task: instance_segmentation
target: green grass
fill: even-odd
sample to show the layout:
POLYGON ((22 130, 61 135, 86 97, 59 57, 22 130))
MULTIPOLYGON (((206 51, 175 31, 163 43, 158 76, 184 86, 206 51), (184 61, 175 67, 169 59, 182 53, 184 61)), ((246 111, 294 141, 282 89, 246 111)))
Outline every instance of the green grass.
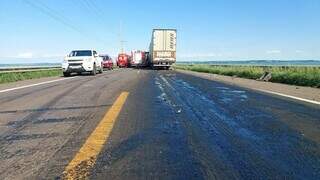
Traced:
POLYGON ((272 72, 272 77, 271 82, 275 82, 294 85, 315 87, 320 88, 320 67, 293 66, 254 66, 220 65, 200 65, 180 64, 173 66, 177 69, 188 70, 192 71, 209 73, 230 76, 234 76, 251 79, 257 79, 262 76, 265 71, 272 72))
POLYGON ((61 76, 62 74, 62 70, 58 69, 53 69, 51 70, 37 70, 33 71, 15 72, 0 72, 0 84, 5 83, 13 82, 30 79, 35 79, 45 77, 61 76))

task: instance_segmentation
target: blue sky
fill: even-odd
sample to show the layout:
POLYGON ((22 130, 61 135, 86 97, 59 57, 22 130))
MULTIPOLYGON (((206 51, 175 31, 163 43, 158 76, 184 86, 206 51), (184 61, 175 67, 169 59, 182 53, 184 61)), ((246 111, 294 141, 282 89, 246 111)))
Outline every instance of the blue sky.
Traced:
POLYGON ((236 60, 269 59, 289 60, 296 59, 320 59, 320 0, 314 0, 188 0, 160 0, 156 1, 144 0, 137 1, 123 0, 11 0, 0 0, 0 63, 43 62, 60 62, 63 56, 73 49, 85 49, 92 48, 96 49, 101 53, 116 55, 120 49, 119 39, 125 40, 125 50, 138 49, 147 50, 151 36, 152 28, 178 28, 178 60, 236 60))

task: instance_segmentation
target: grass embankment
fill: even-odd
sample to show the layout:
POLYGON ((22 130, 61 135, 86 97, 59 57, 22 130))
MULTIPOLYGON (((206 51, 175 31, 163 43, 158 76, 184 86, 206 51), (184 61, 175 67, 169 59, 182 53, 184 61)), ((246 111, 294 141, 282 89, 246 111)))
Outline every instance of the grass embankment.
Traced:
POLYGON ((0 84, 2 83, 6 83, 18 81, 30 79, 34 79, 39 78, 46 77, 61 76, 62 74, 62 70, 60 69, 49 69, 47 70, 41 70, 27 71, 9 72, 0 72, 0 84))
POLYGON ((202 72, 223 75, 231 76, 235 76, 243 78, 253 79, 257 79, 261 77, 265 71, 271 72, 272 74, 271 82, 275 82, 289 84, 294 85, 315 87, 320 88, 320 67, 293 66, 255 66, 221 65, 198 65, 182 64, 178 64, 174 66, 176 69, 189 70, 198 72, 202 72))

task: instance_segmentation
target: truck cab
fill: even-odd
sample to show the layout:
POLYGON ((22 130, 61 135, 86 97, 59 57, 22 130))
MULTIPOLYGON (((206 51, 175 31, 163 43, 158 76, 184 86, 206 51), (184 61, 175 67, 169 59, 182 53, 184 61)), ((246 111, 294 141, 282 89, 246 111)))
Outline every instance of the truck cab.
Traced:
POLYGON ((66 76, 70 76, 72 72, 73 73, 79 73, 88 72, 93 75, 94 75, 98 72, 102 73, 103 72, 102 59, 95 50, 73 50, 65 57, 63 62, 62 65, 63 75, 66 76))
POLYGON ((117 66, 120 68, 126 67, 125 68, 129 66, 129 62, 130 58, 129 55, 128 55, 124 53, 120 53, 118 56, 117 61, 117 66))

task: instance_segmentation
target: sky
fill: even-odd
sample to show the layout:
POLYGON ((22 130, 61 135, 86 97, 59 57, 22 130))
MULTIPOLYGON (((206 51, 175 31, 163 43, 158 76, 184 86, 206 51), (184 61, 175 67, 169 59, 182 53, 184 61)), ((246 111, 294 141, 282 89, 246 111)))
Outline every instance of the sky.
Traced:
POLYGON ((150 42, 152 29, 157 28, 176 28, 178 33, 177 46, 178 61, 192 60, 196 61, 211 60, 320 60, 320 0, 159 0, 155 1, 147 0, 18 0, 0 0, 0 64, 21 63, 56 62, 61 62, 64 56, 74 49, 95 49, 101 54, 117 55, 121 48, 120 41, 124 41, 124 48, 128 52, 133 49, 147 50, 150 42))

